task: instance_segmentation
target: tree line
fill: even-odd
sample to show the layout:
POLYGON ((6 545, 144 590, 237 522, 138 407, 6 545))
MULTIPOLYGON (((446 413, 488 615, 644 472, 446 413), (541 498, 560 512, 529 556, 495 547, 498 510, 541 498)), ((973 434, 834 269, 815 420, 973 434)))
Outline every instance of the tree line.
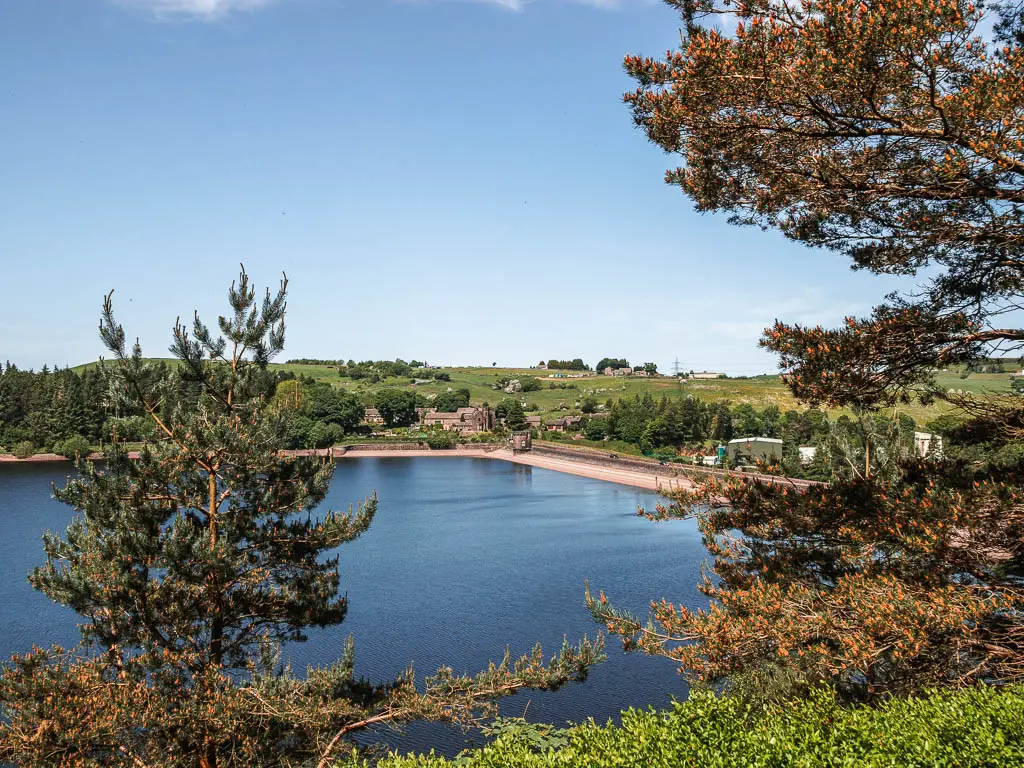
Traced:
MULTIPOLYGON (((601 411, 597 399, 590 395, 581 401, 581 410, 585 416, 579 429, 588 440, 613 440, 632 444, 645 453, 671 458, 680 452, 692 454, 713 454, 718 446, 735 438, 762 437, 781 439, 783 443, 780 471, 789 476, 825 480, 849 476, 849 465, 862 466, 867 458, 878 471, 908 457, 915 451, 914 434, 918 426, 913 418, 903 413, 841 413, 837 416, 818 408, 780 410, 774 403, 759 409, 748 403, 732 404, 728 401, 708 402, 694 396, 653 398, 650 393, 605 402, 601 411), (812 447, 816 449, 813 459, 801 462, 799 447, 812 447), (872 445, 877 448, 873 456, 867 456, 872 445)), ((950 450, 985 454, 986 446, 963 444, 960 420, 947 415, 926 426, 951 439, 950 450)))
POLYGON ((23 370, 8 362, 0 371, 0 446, 19 453, 34 452, 38 448, 52 449, 61 454, 67 441, 93 443, 109 436, 111 430, 135 414, 113 412, 106 397, 106 385, 100 372, 94 369, 87 369, 80 374, 69 369, 51 369, 45 365, 39 372, 23 370))
MULTIPOLYGON (((22 370, 9 362, 0 369, 0 451, 9 451, 21 459, 44 451, 70 457, 87 454, 92 447, 100 447, 119 441, 141 443, 157 438, 151 417, 140 407, 120 401, 110 393, 109 375, 101 365, 87 366, 80 373, 69 368, 60 369, 22 370)), ((283 420, 286 449, 319 448, 333 445, 350 436, 371 432, 363 423, 366 407, 376 407, 389 427, 411 426, 419 421, 418 409, 429 408, 448 413, 469 405, 470 393, 465 387, 438 394, 433 398, 395 387, 381 389, 363 398, 311 377, 279 369, 261 371, 262 394, 283 420)), ((157 405, 157 413, 169 412, 179 404, 181 397, 196 396, 185 391, 168 393, 157 405)), ((154 380, 173 378, 174 370, 164 361, 154 361, 147 374, 154 380)))

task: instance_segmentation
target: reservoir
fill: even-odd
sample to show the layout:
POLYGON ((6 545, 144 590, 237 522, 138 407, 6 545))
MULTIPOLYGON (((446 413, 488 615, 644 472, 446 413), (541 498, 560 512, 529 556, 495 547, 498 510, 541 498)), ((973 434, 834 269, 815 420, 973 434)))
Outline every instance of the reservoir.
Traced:
MULTIPOLYGON (((567 637, 571 643, 600 631, 583 604, 586 580, 595 594, 602 589, 615 606, 646 616, 650 601, 664 597, 694 608, 708 603, 696 588, 706 555, 694 520, 655 524, 636 516, 637 505, 652 507, 658 499, 652 492, 487 458, 349 458, 339 462, 328 497, 318 511, 341 510, 376 491, 380 503, 370 531, 340 549, 341 590, 349 597, 348 616, 338 627, 310 630, 308 642, 286 645, 282 656, 298 671, 337 660, 349 634, 355 641, 357 673, 379 683, 393 678, 412 663, 420 680, 444 664, 467 674, 485 669, 489 660, 500 661, 507 645, 516 657, 540 642, 549 658, 567 637)), ((48 528, 62 533, 75 512, 51 498, 51 483, 63 484, 71 464, 0 464, 0 657, 55 643, 70 646, 78 642, 77 614, 50 601, 27 584, 26 574, 43 560, 41 533, 48 528)), ((608 660, 594 668, 584 684, 570 684, 556 692, 525 691, 502 701, 501 714, 560 725, 592 718, 602 723, 629 707, 667 707, 672 697, 684 699, 688 688, 670 660, 622 652, 618 637, 606 638, 608 660)), ((431 749, 451 755, 480 737, 432 724, 413 724, 400 733, 387 730, 373 735, 402 751, 431 749)))

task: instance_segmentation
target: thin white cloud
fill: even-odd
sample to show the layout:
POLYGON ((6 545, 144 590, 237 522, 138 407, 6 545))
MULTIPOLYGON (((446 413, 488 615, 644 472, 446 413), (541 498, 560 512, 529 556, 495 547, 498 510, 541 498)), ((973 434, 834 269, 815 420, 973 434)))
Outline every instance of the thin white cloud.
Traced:
POLYGON ((155 15, 163 17, 180 16, 189 16, 204 19, 213 19, 222 17, 232 12, 251 10, 266 6, 279 0, 114 0, 120 4, 138 8, 149 11, 155 15))
POLYGON ((593 7, 610 9, 617 8, 627 4, 627 0, 570 0, 573 2, 578 4, 591 6, 593 7))
POLYGON ((530 0, 473 0, 476 2, 482 2, 507 8, 511 10, 519 11, 523 11, 530 0))
MULTIPOLYGON (((525 11, 527 7, 541 0, 398 0, 402 2, 418 2, 422 3, 433 2, 470 2, 480 4, 493 5, 519 12, 525 11)), ((658 0, 561 0, 559 1, 603 9, 615 9, 630 5, 650 5, 658 0)))
POLYGON ((398 2, 405 3, 413 3, 424 4, 440 2, 470 2, 474 3, 498 6, 513 11, 520 12, 525 10, 525 8, 537 0, 398 0, 398 2))
MULTIPOLYGON (((159 17, 190 17, 208 20, 217 19, 236 11, 254 10, 284 0, 111 0, 118 4, 142 9, 150 12, 159 17)), ((539 0, 399 0, 403 2, 471 2, 497 6, 520 13, 539 0)), ((604 9, 615 9, 631 4, 651 4, 655 0, 560 0, 566 2, 604 9)))

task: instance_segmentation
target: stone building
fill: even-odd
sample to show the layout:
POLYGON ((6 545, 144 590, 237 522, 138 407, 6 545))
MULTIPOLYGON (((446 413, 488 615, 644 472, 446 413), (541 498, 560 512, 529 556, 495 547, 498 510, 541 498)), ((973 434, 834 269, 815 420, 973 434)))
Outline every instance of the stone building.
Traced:
POLYGON ((454 431, 461 434, 488 431, 494 427, 494 413, 488 408, 470 406, 460 408, 454 412, 442 412, 431 410, 424 413, 422 417, 422 424, 426 427, 432 427, 439 426, 448 431, 454 431))

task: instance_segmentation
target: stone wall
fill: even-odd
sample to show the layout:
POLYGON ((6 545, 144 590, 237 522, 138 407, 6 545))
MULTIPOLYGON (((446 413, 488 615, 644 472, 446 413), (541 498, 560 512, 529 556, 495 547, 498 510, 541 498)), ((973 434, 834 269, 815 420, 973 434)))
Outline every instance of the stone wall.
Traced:
POLYGON ((336 455, 343 455, 350 452, 369 451, 392 450, 396 451, 409 450, 424 450, 429 448, 426 442, 408 441, 410 442, 396 442, 360 444, 356 444, 344 446, 340 446, 334 449, 336 455))
POLYGON ((621 468, 646 472, 663 476, 681 476, 683 473, 678 465, 668 464, 662 465, 658 461, 644 458, 619 454, 614 458, 610 455, 614 452, 601 452, 594 450, 583 450, 566 446, 558 446, 547 443, 534 442, 531 453, 544 456, 582 462, 604 466, 621 468))
POLYGON ((732 476, 754 478, 770 482, 786 482, 798 487, 805 487, 822 484, 816 481, 765 475, 752 471, 730 470, 668 463, 663 465, 658 460, 620 454, 612 459, 612 451, 603 451, 587 447, 575 447, 535 441, 531 452, 536 454, 610 467, 615 467, 664 476, 677 477, 688 476, 692 478, 705 477, 717 477, 723 479, 732 476))

